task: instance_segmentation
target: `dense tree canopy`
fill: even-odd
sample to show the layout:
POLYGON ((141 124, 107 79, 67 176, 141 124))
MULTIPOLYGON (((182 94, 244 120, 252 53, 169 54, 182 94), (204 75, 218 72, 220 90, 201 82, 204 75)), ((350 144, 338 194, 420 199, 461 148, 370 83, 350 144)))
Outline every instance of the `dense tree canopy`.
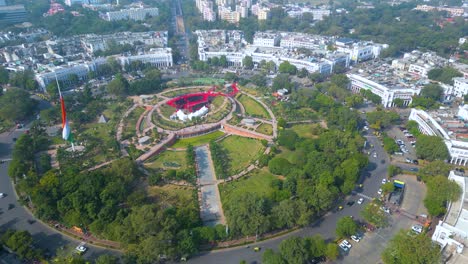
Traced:
POLYGON ((0 96, 0 119, 8 120, 13 121, 19 121, 31 116, 36 106, 36 102, 32 99, 30 97, 29 93, 21 89, 12 88, 7 90, 4 94, 0 96))
POLYGON ((429 71, 428 74, 429 79, 437 81, 439 81, 446 84, 453 85, 453 78, 456 77, 460 77, 464 75, 457 70, 451 67, 445 67, 443 68, 436 68, 429 71))
POLYGON ((416 153, 419 158, 426 159, 430 161, 437 160, 445 160, 449 158, 449 153, 443 139, 437 136, 419 135, 416 146, 416 153))
POLYGON ((351 217, 347 216, 346 216, 339 219, 336 225, 336 234, 340 237, 348 237, 352 235, 356 234, 358 227, 357 223, 351 217))
POLYGON ((428 191, 426 196, 424 200, 424 204, 428 211, 430 215, 437 216, 445 213, 445 209, 448 202, 453 201, 460 200, 461 188, 455 181, 451 181, 445 176, 440 175, 435 177, 427 178, 426 184, 427 182, 428 191))
POLYGON ((438 245, 432 242, 431 238, 423 234, 417 235, 412 235, 408 230, 402 230, 396 234, 389 243, 387 247, 382 254, 382 258, 385 264, 394 264, 417 263, 435 264, 440 263, 441 260, 440 249, 438 245))

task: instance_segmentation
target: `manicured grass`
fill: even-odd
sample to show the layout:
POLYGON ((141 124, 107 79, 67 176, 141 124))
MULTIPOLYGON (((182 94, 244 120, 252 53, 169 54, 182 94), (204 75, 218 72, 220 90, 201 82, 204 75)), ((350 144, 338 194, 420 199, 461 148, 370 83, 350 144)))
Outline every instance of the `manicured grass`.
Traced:
POLYGON ((194 146, 197 146, 209 143, 209 142, 218 138, 224 135, 224 133, 220 131, 216 131, 211 133, 200 136, 190 138, 182 139, 177 140, 174 145, 170 146, 172 148, 185 148, 190 144, 194 146))
POLYGON ((221 146, 225 149, 228 155, 230 165, 228 171, 228 175, 233 175, 241 171, 246 168, 256 160, 260 157, 264 150, 263 146, 259 140, 253 139, 237 136, 230 136, 220 141, 221 146))
POLYGON ((261 124, 256 130, 256 132, 257 132, 267 135, 273 135, 273 129, 272 125, 265 123, 261 124))
POLYGON ((185 151, 173 151, 167 150, 158 155, 154 158, 153 158, 148 162, 145 163, 145 167, 147 167, 153 169, 157 169, 161 168, 166 169, 178 169, 182 170, 186 169, 187 166, 186 153, 185 151))
POLYGON ((176 97, 185 94, 199 92, 205 91, 209 89, 211 87, 202 87, 198 88, 190 88, 173 91, 171 91, 163 92, 161 95, 171 98, 172 97, 176 97))
POLYGON ((136 136, 136 123, 137 123, 140 116, 144 113, 145 109, 141 107, 137 107, 129 114, 124 122, 125 122, 124 129, 123 127, 122 139, 128 139, 134 136, 136 136))
POLYGON ((215 111, 216 110, 221 106, 226 98, 222 96, 218 96, 216 97, 215 97, 211 103, 211 110, 215 111))
POLYGON ((305 138, 317 138, 317 135, 315 135, 312 133, 312 129, 317 126, 321 126, 318 124, 295 124, 297 125, 293 125, 291 129, 295 131, 300 137, 305 138))
POLYGON ((221 197, 222 203, 225 204, 229 204, 231 200, 235 197, 239 195, 244 195, 247 193, 256 193, 261 196, 271 197, 274 190, 271 186, 271 182, 279 177, 270 174, 266 168, 261 170, 255 170, 250 174, 239 179, 235 181, 222 184, 218 185, 221 197))
POLYGON ((169 207, 174 206, 179 206, 186 207, 190 205, 197 207, 197 202, 195 197, 194 199, 194 189, 193 187, 169 185, 170 184, 162 186, 152 186, 148 187, 148 196, 153 199, 169 207))
POLYGON ((170 117, 176 110, 176 109, 166 104, 162 104, 160 108, 161 112, 162 115, 167 118, 171 118, 170 117))
POLYGON ((279 157, 287 159, 291 164, 293 159, 294 153, 294 152, 284 147, 281 147, 279 148, 281 152, 275 156, 278 157, 279 157))
POLYGON ((245 108, 246 114, 251 116, 269 119, 271 118, 265 108, 259 103, 253 99, 248 96, 244 95, 240 95, 238 98, 239 102, 243 104, 244 108, 245 108))

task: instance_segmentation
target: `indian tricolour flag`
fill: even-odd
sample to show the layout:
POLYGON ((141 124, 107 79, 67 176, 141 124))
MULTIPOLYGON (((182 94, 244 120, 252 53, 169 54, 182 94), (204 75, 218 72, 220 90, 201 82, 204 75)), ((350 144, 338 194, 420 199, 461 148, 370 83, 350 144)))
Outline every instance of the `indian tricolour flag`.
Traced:
POLYGON ((62 95, 60 93, 60 97, 62 116, 62 130, 63 128, 62 134, 62 138, 70 142, 73 142, 73 135, 72 135, 70 126, 67 118, 65 106, 65 103, 62 95))

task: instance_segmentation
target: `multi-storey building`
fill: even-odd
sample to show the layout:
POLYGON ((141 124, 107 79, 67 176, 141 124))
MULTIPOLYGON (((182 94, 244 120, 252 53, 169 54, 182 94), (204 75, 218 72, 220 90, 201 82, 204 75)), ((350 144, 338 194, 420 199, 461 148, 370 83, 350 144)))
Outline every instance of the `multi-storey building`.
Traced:
POLYGON ((157 16, 159 13, 159 9, 155 7, 149 8, 145 8, 141 7, 143 8, 135 8, 123 9, 119 11, 110 11, 105 13, 103 17, 104 19, 108 21, 129 20, 141 21, 146 19, 147 16, 157 16))
POLYGON ((28 21, 28 15, 23 5, 12 5, 10 6, 0 6, 0 25, 4 25, 20 23, 27 21, 28 21))
POLYGON ((459 77, 452 79, 454 80, 453 91, 454 92, 450 93, 457 97, 463 98, 464 96, 468 94, 468 79, 460 77, 459 77))
POLYGON ((224 20, 230 23, 235 23, 235 24, 239 23, 241 17, 241 13, 237 11, 232 11, 230 7, 219 6, 218 9, 218 15, 221 20, 224 20))
POLYGON ((444 11, 448 13, 453 17, 463 16, 465 12, 464 8, 460 7, 437 7, 425 5, 419 5, 415 8, 413 9, 421 11, 425 12, 434 11, 444 11))
POLYGON ((122 56, 118 58, 120 64, 124 67, 134 61, 139 61, 146 64, 147 63, 157 68, 165 68, 172 67, 173 65, 172 51, 171 48, 160 48, 156 49, 150 49, 150 51, 144 54, 135 55, 127 56, 122 56))
POLYGON ((450 155, 449 161, 453 164, 466 166, 468 161, 468 143, 466 140, 468 137, 468 129, 464 121, 454 118, 457 114, 452 111, 452 109, 444 110, 440 109, 434 112, 429 113, 425 111, 417 109, 412 109, 408 120, 413 120, 418 123, 421 133, 433 136, 437 136, 443 139, 445 144, 446 145, 450 155))
POLYGON ((253 45, 259 46, 270 47, 280 46, 281 35, 277 33, 269 32, 256 32, 253 38, 253 45))
POLYGON ((390 107, 394 106, 394 100, 398 98, 404 101, 404 105, 408 106, 411 102, 413 96, 420 93, 420 89, 413 87, 403 87, 396 84, 391 84, 387 82, 387 85, 381 84, 368 78, 366 78, 357 74, 347 74, 350 81, 349 89, 355 93, 360 93, 361 89, 368 90, 382 98, 382 105, 385 107, 390 107))
POLYGON ((168 31, 153 32, 155 31, 150 31, 148 32, 121 32, 113 34, 105 35, 101 35, 89 34, 84 36, 81 40, 82 45, 85 50, 90 53, 93 53, 97 51, 102 51, 106 50, 111 43, 121 45, 139 43, 146 45, 150 45, 162 48, 167 46, 168 36, 168 31))
POLYGON ((214 11, 214 6, 212 1, 210 0, 196 0, 196 4, 197 8, 202 15, 203 20, 210 21, 215 21, 216 19, 216 14, 214 11))

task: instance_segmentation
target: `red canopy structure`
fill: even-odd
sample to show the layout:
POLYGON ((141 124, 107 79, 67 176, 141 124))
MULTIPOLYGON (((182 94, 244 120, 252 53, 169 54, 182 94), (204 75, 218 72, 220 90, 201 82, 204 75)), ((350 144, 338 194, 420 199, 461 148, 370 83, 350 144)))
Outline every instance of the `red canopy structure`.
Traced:
POLYGON ((182 95, 172 99, 167 102, 167 105, 171 106, 177 109, 184 109, 193 112, 193 110, 196 110, 210 101, 212 97, 221 96, 226 96, 231 97, 237 94, 239 91, 236 83, 233 83, 229 86, 231 90, 227 93, 219 92, 215 92, 216 86, 214 86, 209 90, 205 92, 201 92, 182 95))

